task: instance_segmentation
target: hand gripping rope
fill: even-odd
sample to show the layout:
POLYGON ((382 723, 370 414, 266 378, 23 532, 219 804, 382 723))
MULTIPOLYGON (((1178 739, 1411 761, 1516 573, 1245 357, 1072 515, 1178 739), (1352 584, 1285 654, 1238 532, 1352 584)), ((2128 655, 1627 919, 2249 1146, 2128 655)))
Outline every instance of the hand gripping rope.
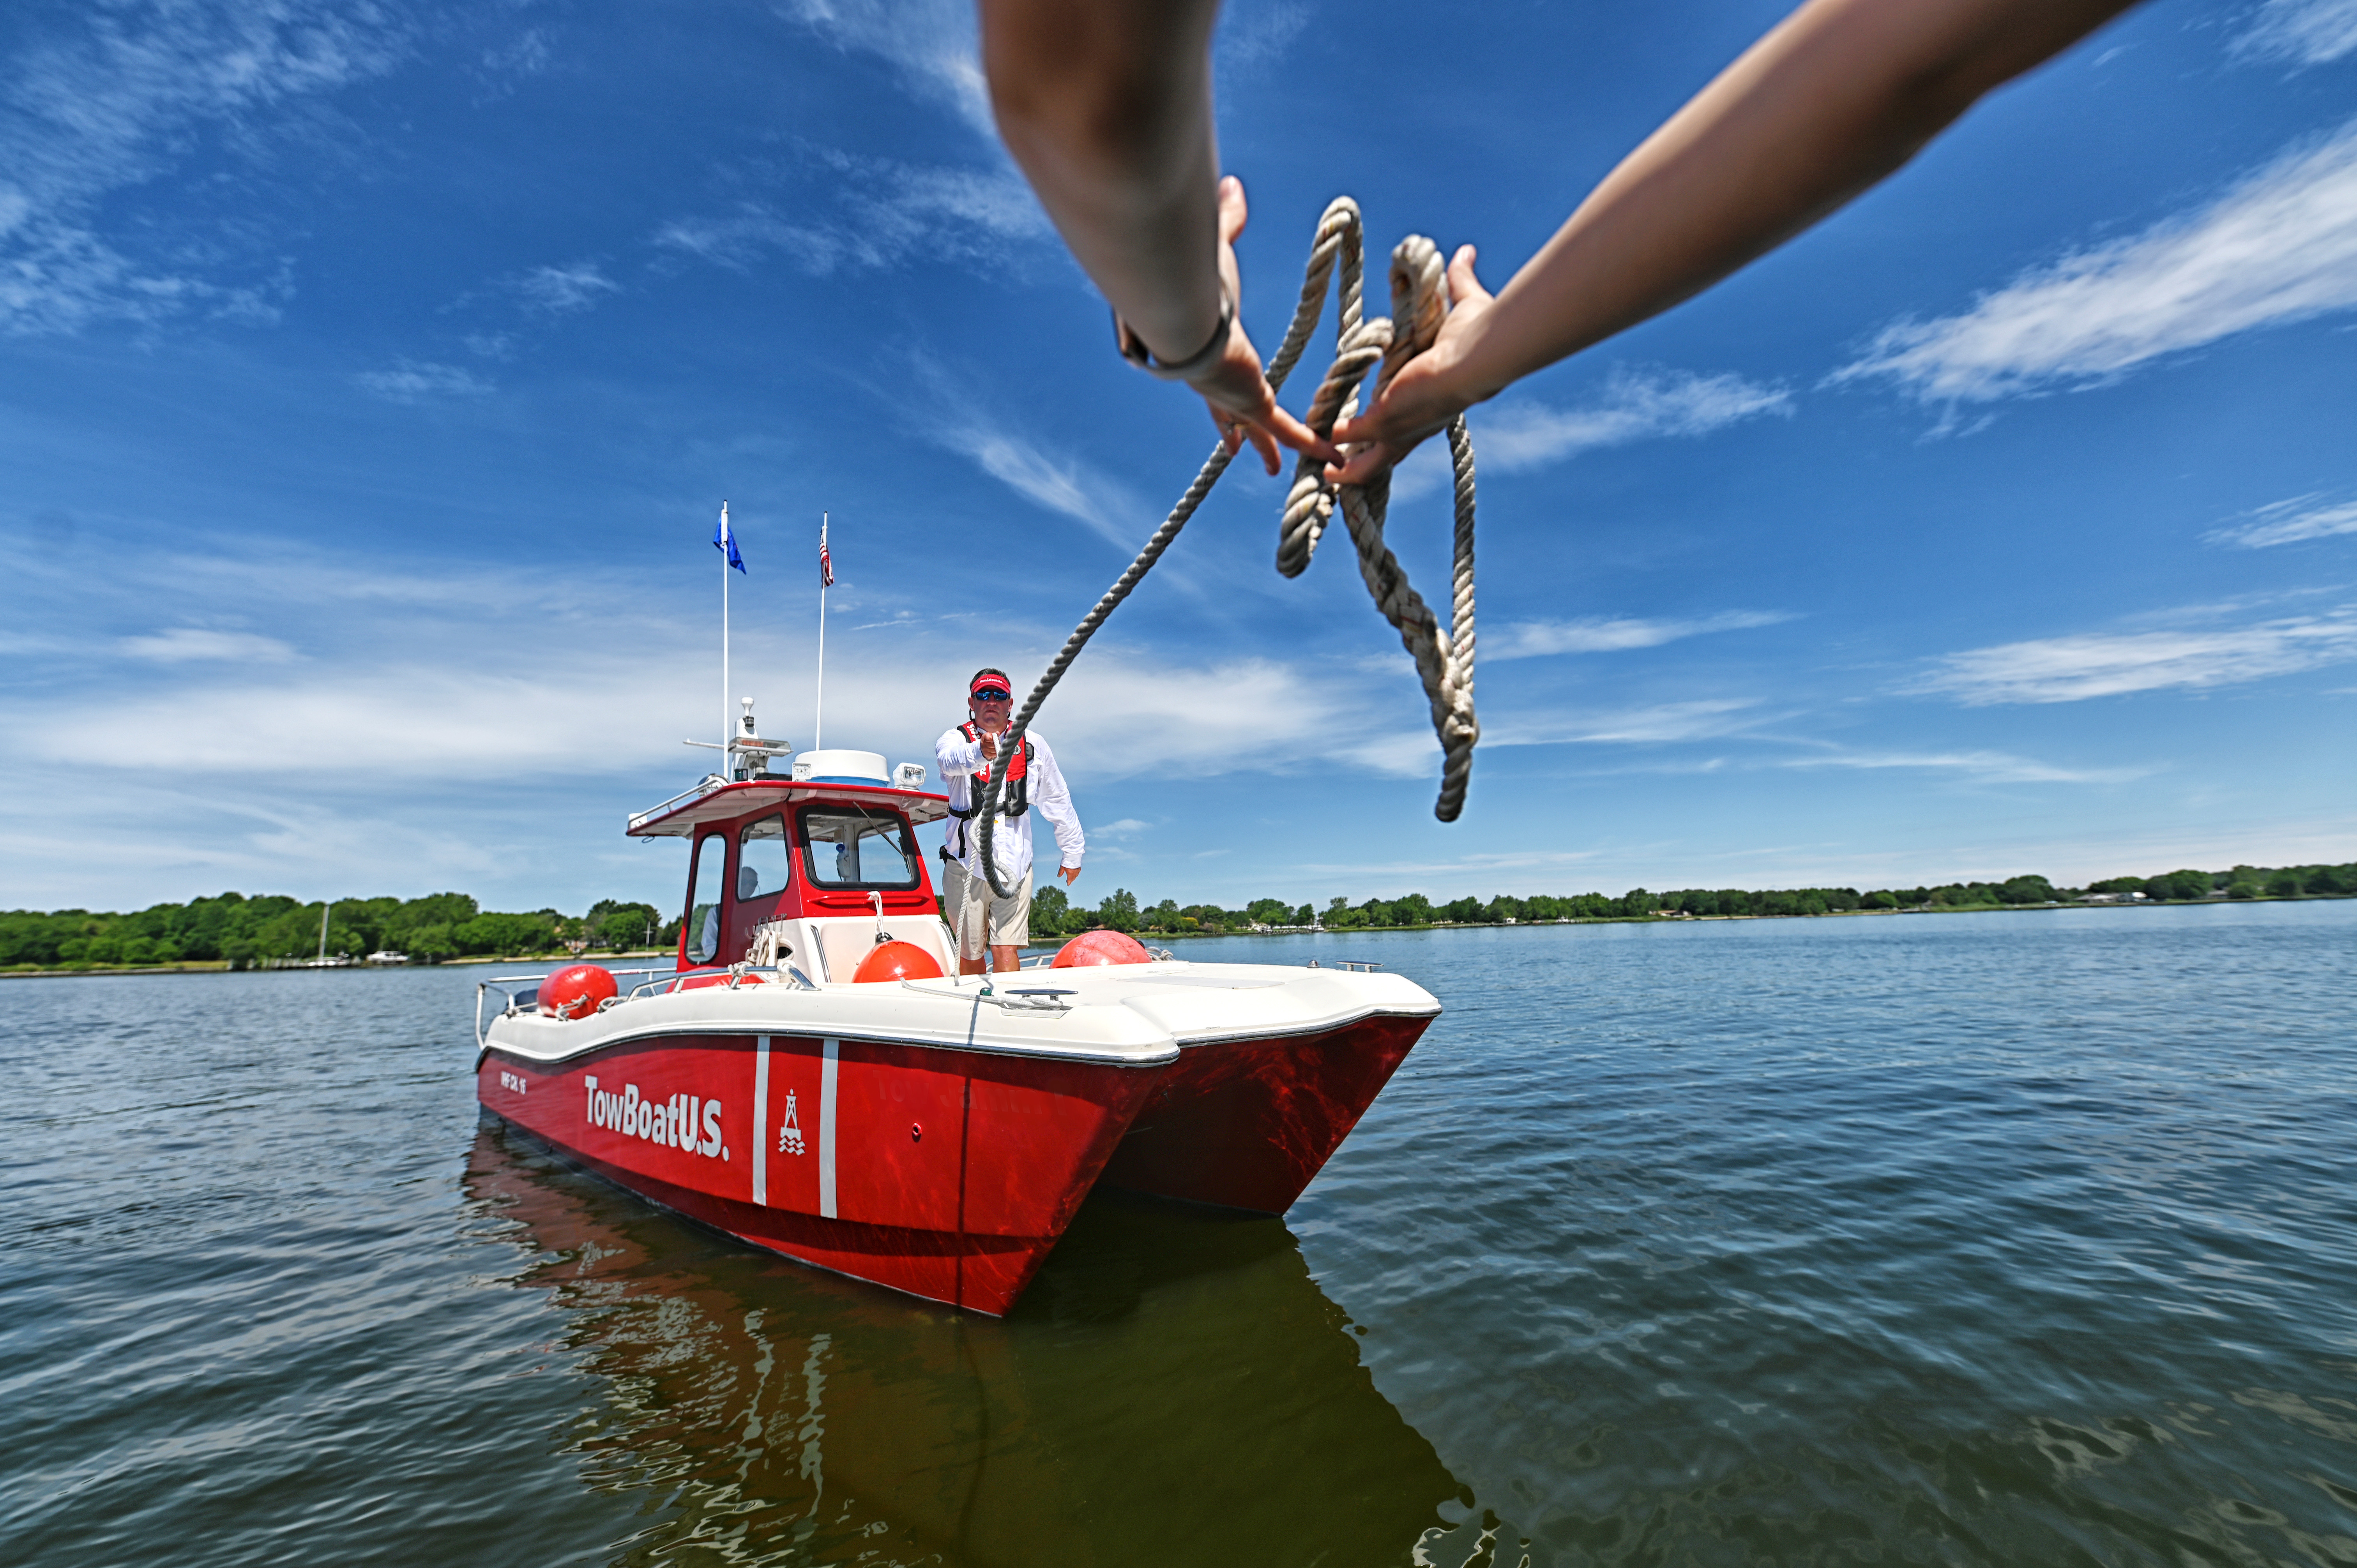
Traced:
MULTIPOLYGON (((1388 472, 1366 486, 1329 486, 1319 460, 1299 457, 1281 520, 1276 566, 1288 578, 1302 574, 1339 502, 1369 593, 1415 661, 1444 755, 1442 783, 1435 811, 1439 821, 1454 822, 1462 811, 1479 726, 1473 705, 1475 470, 1472 446, 1461 414, 1447 427, 1454 473, 1455 519, 1451 624, 1445 628, 1412 585, 1383 537, 1391 484, 1388 472)), ((1340 263, 1336 355, 1304 421, 1321 436, 1329 436, 1337 420, 1356 413, 1361 383, 1379 364, 1386 377, 1434 342, 1448 310, 1440 252, 1429 238, 1410 235, 1393 252, 1390 274, 1394 317, 1362 319, 1363 221, 1354 199, 1336 199, 1321 216, 1293 321, 1266 373, 1272 389, 1281 389, 1322 313, 1328 283, 1340 263)), ((1222 442, 1136 557, 1072 632, 1031 692, 998 750, 1015 756, 1041 705, 1091 638, 1159 559, 1226 469, 1233 456, 1222 442)), ((995 897, 1008 897, 993 854, 993 830, 1007 769, 995 768, 978 808, 980 861, 995 897)))

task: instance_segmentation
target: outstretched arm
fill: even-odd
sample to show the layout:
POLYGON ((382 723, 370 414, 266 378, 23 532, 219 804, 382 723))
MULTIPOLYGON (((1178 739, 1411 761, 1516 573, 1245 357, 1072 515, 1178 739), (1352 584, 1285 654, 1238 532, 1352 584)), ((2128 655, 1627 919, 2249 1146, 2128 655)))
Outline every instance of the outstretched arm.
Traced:
POLYGON ((1068 886, 1077 880, 1085 857, 1085 835, 1070 795, 1069 787, 1053 755, 1044 743, 1035 740, 1031 768, 1034 808, 1049 821, 1057 841, 1061 865, 1058 873, 1068 886))
POLYGON ((1449 269, 1453 309, 1435 347, 1403 368, 1362 416, 1336 428, 1337 440, 1363 445, 1338 477, 1357 482, 1388 466, 1464 409, 1523 377, 1676 305, 1814 223, 1894 172, 1986 93, 2061 50, 2133 4, 2135 0, 1807 0, 1624 159, 1494 299, 1474 279, 1472 247, 1460 248, 1449 269))
MULTIPOLYGON (((1160 362, 1187 362, 1212 341, 1227 301, 1242 305, 1232 242, 1247 218, 1242 185, 1221 177, 1212 113, 1210 44, 1220 0, 979 0, 984 62, 1001 134, 1071 251, 1132 333, 1160 362)), ((1241 321, 1188 381, 1206 401, 1231 449, 1248 437, 1276 473, 1276 444, 1339 458, 1332 447, 1277 405, 1241 321)))

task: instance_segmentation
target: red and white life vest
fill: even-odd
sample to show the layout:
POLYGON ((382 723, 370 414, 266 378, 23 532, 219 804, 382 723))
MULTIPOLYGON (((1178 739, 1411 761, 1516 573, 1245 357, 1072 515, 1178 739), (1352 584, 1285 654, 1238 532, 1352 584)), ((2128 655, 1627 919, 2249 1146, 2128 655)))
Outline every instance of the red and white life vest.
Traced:
MULTIPOLYGON (((1028 809, 1028 766, 1034 748, 1028 736, 1009 769, 999 809, 1002 815, 1009 819, 1020 818, 1028 809)), ((952 804, 948 809, 952 816, 959 820, 960 846, 954 857, 963 859, 970 841, 972 818, 979 811, 992 776, 992 764, 985 759, 968 779, 968 806, 963 809, 952 804)), ((979 742, 983 734, 971 721, 957 726, 958 733, 969 742, 979 742)), ((944 854, 951 854, 945 843, 944 854)))

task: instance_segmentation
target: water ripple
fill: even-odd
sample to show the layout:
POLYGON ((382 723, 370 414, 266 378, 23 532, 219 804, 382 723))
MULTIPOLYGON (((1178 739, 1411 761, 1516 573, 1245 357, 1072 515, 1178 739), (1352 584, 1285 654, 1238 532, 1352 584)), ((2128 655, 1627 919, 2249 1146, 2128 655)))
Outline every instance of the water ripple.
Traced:
POLYGON ((476 1116, 468 1073, 471 976, 461 971, 8 982, 0 1048, 12 1103, 0 1283, 0 1525, 15 1560, 62 1563, 335 1562, 1103 1563, 2102 1563, 2357 1564, 2357 1162, 2350 1004, 2357 994, 2357 903, 1375 934, 1199 944, 1189 957, 1371 957, 1422 981, 1450 1008, 1285 1223, 1095 1197, 1012 1318, 974 1320, 800 1269, 681 1226, 476 1116))

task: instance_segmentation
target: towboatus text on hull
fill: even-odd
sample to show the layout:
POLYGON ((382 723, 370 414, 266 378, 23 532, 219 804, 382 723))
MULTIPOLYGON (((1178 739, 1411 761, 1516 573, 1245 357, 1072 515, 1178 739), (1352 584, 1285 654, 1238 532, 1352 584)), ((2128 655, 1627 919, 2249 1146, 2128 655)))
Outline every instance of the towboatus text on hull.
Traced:
POLYGON ((1245 1210, 1281 1214, 1323 1165, 1440 1009, 1418 985, 1365 966, 1206 964, 1155 957, 1124 938, 1122 957, 1082 961, 1068 948, 1052 969, 961 977, 913 830, 947 813, 913 764, 892 776, 872 752, 814 751, 775 777, 748 714, 735 771, 630 820, 631 835, 691 840, 690 875, 676 969, 620 995, 604 970, 572 969, 533 990, 479 989, 477 1083, 481 1105, 607 1178, 701 1223, 806 1263, 991 1316, 1012 1307, 1094 1183, 1245 1210), (508 1002, 484 1026, 480 997, 490 990, 508 1002))

